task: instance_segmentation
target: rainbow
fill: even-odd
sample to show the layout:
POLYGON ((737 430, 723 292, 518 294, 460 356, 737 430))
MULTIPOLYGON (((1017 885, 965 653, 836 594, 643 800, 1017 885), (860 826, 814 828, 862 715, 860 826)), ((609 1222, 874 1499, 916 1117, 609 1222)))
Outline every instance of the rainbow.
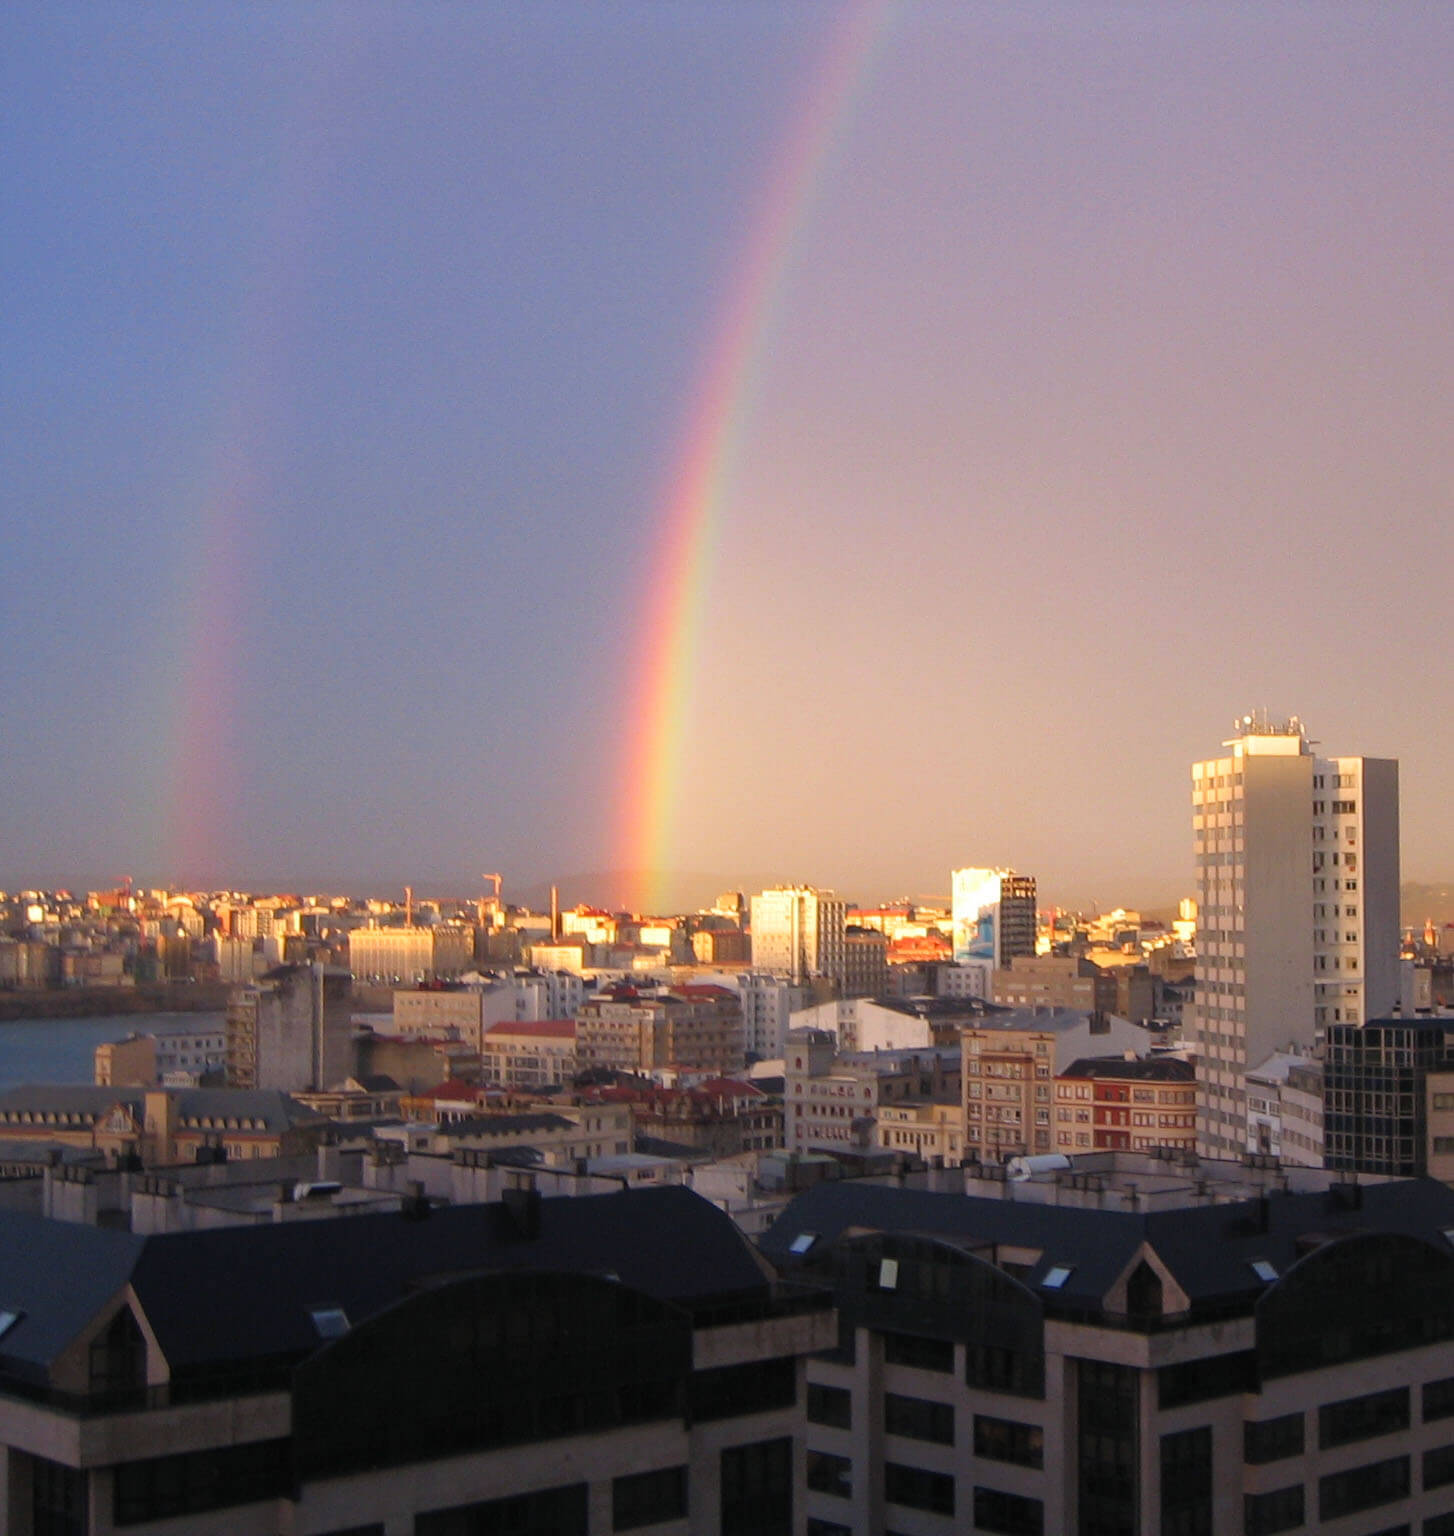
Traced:
POLYGON ((339 25, 320 72, 302 81, 274 129, 275 180, 263 191, 263 216, 242 265, 230 366, 221 377, 211 432, 200 446, 198 483, 186 509, 191 538, 175 578, 180 600, 172 643, 178 660, 171 694, 173 715, 161 735, 165 753, 157 774, 158 796, 151 839, 156 874, 170 883, 199 886, 217 882, 236 855, 243 711, 249 702, 245 656, 262 512, 275 488, 270 477, 282 415, 275 390, 296 375, 298 340, 307 319, 320 246, 327 229, 329 185, 363 123, 359 114, 341 110, 345 90, 358 76, 366 45, 358 29, 339 25))
POLYGON ((897 0, 862 0, 844 9, 773 162, 754 221, 728 289, 699 378, 658 522, 660 533, 648 594, 625 759, 618 864, 634 884, 626 905, 639 912, 660 911, 681 823, 684 749, 710 576, 733 469, 750 424, 755 389, 784 299, 797 240, 809 221, 816 188, 824 175, 833 145, 846 128, 897 0))

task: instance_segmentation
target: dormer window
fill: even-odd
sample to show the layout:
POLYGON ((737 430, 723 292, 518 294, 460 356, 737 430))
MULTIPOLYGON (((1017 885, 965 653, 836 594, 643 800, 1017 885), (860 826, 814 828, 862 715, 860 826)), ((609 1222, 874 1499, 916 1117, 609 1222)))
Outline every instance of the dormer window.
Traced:
POLYGON ((122 1307, 107 1326, 91 1340, 88 1362, 88 1379, 91 1392, 97 1395, 132 1392, 144 1386, 146 1381, 146 1348, 144 1336, 129 1307, 122 1307))
POLYGON ((343 1337, 350 1331, 351 1324, 344 1309, 336 1304, 328 1304, 309 1307, 309 1315, 320 1338, 329 1341, 343 1337))

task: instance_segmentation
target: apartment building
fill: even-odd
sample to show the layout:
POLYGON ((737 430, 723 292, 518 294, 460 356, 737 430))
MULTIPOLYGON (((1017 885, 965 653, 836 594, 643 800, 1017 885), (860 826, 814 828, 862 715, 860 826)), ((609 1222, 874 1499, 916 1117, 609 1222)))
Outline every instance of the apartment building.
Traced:
POLYGON ((460 924, 370 926, 351 930, 348 935, 349 970, 356 979, 377 982, 408 982, 449 979, 467 972, 474 964, 475 937, 473 927, 460 924))
POLYGON ((1277 1159, 1286 1166, 1324 1167, 1324 1091, 1322 1062, 1316 1058, 1279 1051, 1246 1072, 1247 1133, 1246 1152, 1277 1159))
POLYGON ((576 1057, 579 1071, 595 1068, 648 1074, 657 1069, 670 1066, 694 1067, 725 1077, 742 1070, 747 1059, 742 1007, 735 993, 724 987, 687 985, 659 992, 622 985, 606 989, 581 1005, 576 1017, 576 1057))
POLYGON ((765 890, 750 899, 752 970, 784 975, 798 984, 814 978, 826 978, 841 984, 846 974, 846 903, 831 892, 807 887, 782 887, 765 890))
POLYGON ((1026 955, 1011 958, 1007 966, 992 973, 992 1000, 998 1004, 1019 1008, 1042 1006, 1072 1008, 1087 1012, 1116 1012, 1117 986, 1115 975, 1082 956, 1026 955))
POLYGON ((295 1154, 315 1147, 328 1122, 280 1091, 221 1088, 189 1089, 52 1085, 26 1085, 0 1091, 0 1153, 12 1147, 33 1148, 40 1145, 97 1152, 116 1162, 134 1159, 147 1166, 198 1160, 219 1148, 229 1159, 253 1159, 295 1154))
POLYGON ((785 977, 759 972, 738 974, 732 984, 738 995, 744 1015, 745 1042, 747 1050, 759 1060, 775 1060, 783 1055, 791 1013, 807 1005, 810 993, 805 985, 793 983, 785 977))
POLYGON ((822 1151, 862 1153, 887 1144, 881 1140, 880 1109, 891 1103, 935 1103, 957 1106, 960 1094, 959 1052, 955 1049, 929 1046, 917 1049, 840 1052, 832 1034, 807 1029, 790 1031, 785 1057, 784 1144, 790 1152, 822 1151))
POLYGON ((888 940, 882 932, 867 927, 847 926, 844 932, 844 955, 841 982, 842 995, 846 997, 877 997, 888 989, 888 940))
POLYGON ((984 961, 1004 969, 1013 957, 1035 955, 1037 920, 1035 878, 1004 869, 965 868, 951 871, 953 954, 955 962, 984 961))
POLYGON ((375 1140, 402 1146, 407 1152, 453 1158, 462 1148, 510 1156, 529 1165, 552 1169, 575 1168, 588 1159, 625 1157, 634 1150, 633 1109, 625 1103, 550 1104, 527 1110, 484 1109, 476 1105, 472 1114, 467 1100, 433 1100, 434 1106, 445 1110, 432 1122, 379 1127, 375 1140))
POLYGON ((485 1032, 499 1023, 532 1021, 569 1015, 550 1013, 548 1005, 554 989, 544 975, 517 974, 500 977, 474 977, 468 982, 395 989, 392 995, 393 1025, 396 1034, 454 1038, 466 1042, 477 1051, 482 1049, 485 1032))
POLYGON ((149 1033, 131 1033, 122 1040, 102 1043, 94 1052, 94 1080, 97 1085, 168 1086, 197 1086, 203 1076, 213 1072, 220 1074, 225 1068, 227 1035, 223 1026, 194 1021, 149 1033))
POLYGON ((775 1150, 783 1145, 783 1111, 781 1097, 749 1082, 727 1079, 708 1079, 688 1087, 663 1087, 637 1079, 626 1080, 581 1094, 582 1102, 630 1105, 637 1135, 674 1148, 692 1148, 716 1158, 732 1158, 744 1152, 775 1150))
POLYGON ((1273 1172, 1262 1192, 1224 1198, 1216 1168, 1119 1158, 1053 1192, 1002 1180, 996 1198, 865 1183, 824 1183, 798 1196, 762 1238, 762 1250, 785 1271, 833 1285, 841 1322, 837 1349, 810 1361, 807 1376, 807 1531, 816 1536, 947 1535, 959 1531, 1065 1536, 1264 1536, 1311 1530, 1330 1536, 1454 1533, 1454 1192, 1429 1180, 1351 1186, 1308 1171, 1292 1190, 1273 1172))
POLYGON ((951 1166, 960 1163, 965 1153, 963 1108, 959 1102, 936 1102, 929 1098, 880 1103, 877 1112, 877 1143, 887 1150, 904 1153, 927 1164, 951 1166))
POLYGON ((1330 1169, 1405 1176, 1427 1173, 1429 1153, 1427 1080, 1430 1074, 1454 1067, 1454 1016, 1373 1019, 1363 1025, 1333 1024, 1328 1029, 1323 1065, 1324 1159, 1330 1169))
POLYGON ((1196 1105, 1195 1068, 1189 1061, 1169 1057, 1128 1059, 1114 1056, 1073 1061, 1054 1080, 1055 1124, 1054 1151, 1067 1155, 1092 1151, 1125 1150, 1143 1151, 1158 1147, 1195 1150, 1196 1105))
POLYGON ((570 1084, 576 1072, 576 1022, 569 1019, 497 1023, 487 1029, 481 1059, 481 1071, 485 1081, 509 1088, 536 1089, 570 1084))
POLYGON ((961 1033, 965 1154, 989 1162, 1019 1155, 1044 1155, 1056 1151, 1054 1077, 1073 1061, 1114 1053, 1138 1056, 1147 1051, 1150 1039, 1144 1029, 1112 1016, 1055 1008, 1040 1008, 989 1015, 967 1027, 961 1033))
POLYGON ((148 1237, 0 1211, 0 1464, 10 1536, 174 1536, 340 1536, 459 1536, 518 1531, 584 1536, 648 1527, 666 1536, 798 1536, 804 1495, 803 1359, 834 1341, 833 1311, 824 1293, 783 1288, 722 1212, 682 1187, 553 1200, 516 1187, 498 1204, 436 1208, 417 1200, 405 1212, 148 1237))
POLYGON ((1189 1033, 1197 1042, 1203 1071, 1197 1147, 1205 1155, 1230 1156, 1240 1152, 1246 1128, 1246 1071, 1278 1050, 1311 1052, 1335 1023, 1359 1024, 1389 1011, 1398 999, 1399 910, 1398 763, 1391 760, 1318 756, 1299 719, 1273 723, 1262 714, 1240 719, 1237 735, 1223 743, 1226 755, 1192 764, 1192 815, 1199 909, 1197 982, 1189 1033))

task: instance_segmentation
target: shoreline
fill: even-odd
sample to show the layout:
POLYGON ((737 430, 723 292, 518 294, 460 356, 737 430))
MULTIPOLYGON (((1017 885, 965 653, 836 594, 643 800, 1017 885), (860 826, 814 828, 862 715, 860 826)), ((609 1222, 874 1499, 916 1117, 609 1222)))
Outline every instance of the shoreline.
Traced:
POLYGON ((147 984, 130 987, 85 987, 0 991, 0 1025, 26 1019, 76 1019, 130 1014, 220 1012, 226 1008, 230 984, 198 983, 147 984))

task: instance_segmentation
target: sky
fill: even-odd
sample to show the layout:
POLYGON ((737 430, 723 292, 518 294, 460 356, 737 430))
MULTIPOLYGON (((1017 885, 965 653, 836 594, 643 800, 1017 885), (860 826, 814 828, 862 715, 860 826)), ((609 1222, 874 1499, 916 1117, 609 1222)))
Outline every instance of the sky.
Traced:
POLYGON ((369 4, 53 3, 0 10, 0 887, 143 885, 474 893, 489 869, 512 891, 559 879, 563 898, 693 906, 721 887, 802 880, 866 902, 946 892, 951 867, 1004 864, 1038 876, 1042 904, 1154 905, 1191 891, 1189 772, 1250 708, 1300 714, 1327 752, 1400 758, 1404 879, 1454 875, 1450 634, 1454 9, 1448 5, 742 0, 369 4))

